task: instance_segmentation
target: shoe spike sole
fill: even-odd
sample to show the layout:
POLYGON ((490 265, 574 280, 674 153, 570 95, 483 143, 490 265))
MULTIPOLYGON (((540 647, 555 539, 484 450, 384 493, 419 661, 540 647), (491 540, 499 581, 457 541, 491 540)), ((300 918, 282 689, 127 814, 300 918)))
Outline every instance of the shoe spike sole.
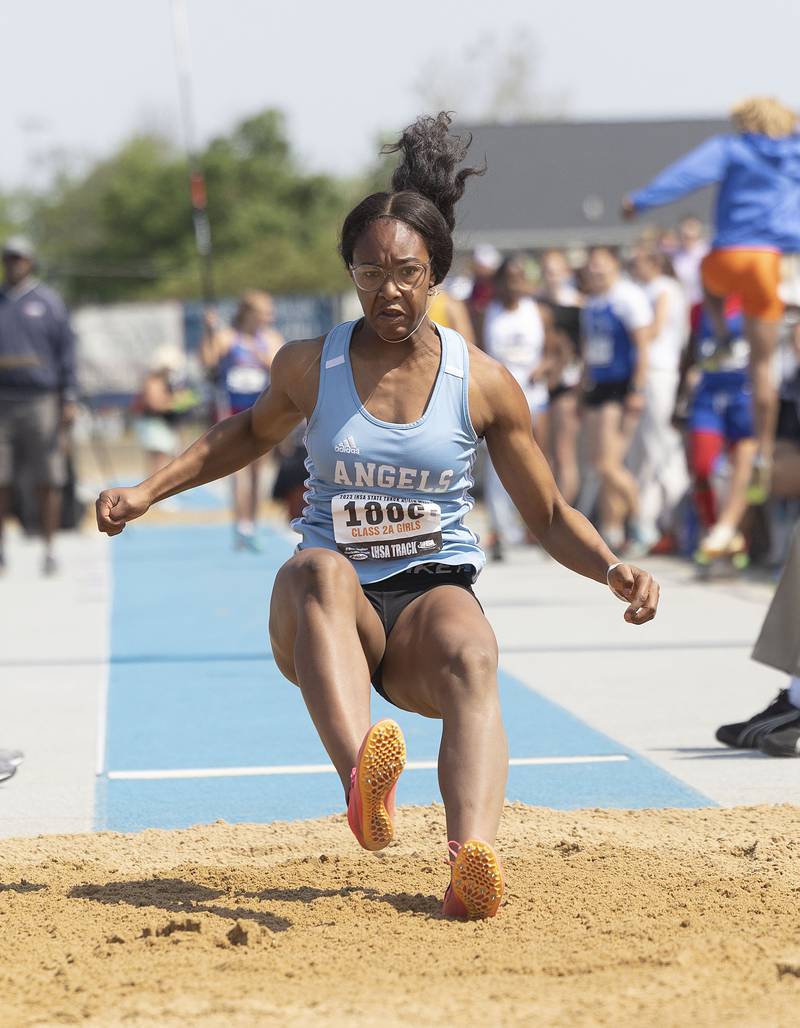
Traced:
POLYGON ((469 918, 473 919, 491 917, 495 915, 502 899, 504 889, 502 873, 498 859, 492 848, 482 841, 473 839, 466 842, 461 846, 454 862, 452 876, 452 888, 465 907, 469 918))
POLYGON ((394 833, 392 820, 385 805, 387 795, 395 786, 405 766, 406 750, 402 731, 395 722, 387 719, 374 725, 365 741, 359 762, 356 784, 360 791, 362 810, 362 826, 365 848, 375 851, 384 848, 392 841, 394 833))

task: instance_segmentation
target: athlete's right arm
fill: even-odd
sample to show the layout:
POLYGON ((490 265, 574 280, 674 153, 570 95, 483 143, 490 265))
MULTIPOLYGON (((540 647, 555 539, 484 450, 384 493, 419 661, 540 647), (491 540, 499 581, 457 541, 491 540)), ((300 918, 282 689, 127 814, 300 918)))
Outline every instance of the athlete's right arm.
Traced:
POLYGON ((284 439, 295 426, 312 411, 316 396, 321 340, 314 340, 285 345, 276 355, 272 368, 271 384, 250 409, 226 419, 214 426, 168 465, 135 487, 104 490, 96 502, 97 529, 110 536, 119 535, 127 522, 143 515, 154 503, 197 486, 225 477, 239 470, 265 454, 284 439))
POLYGON ((669 203, 702 187, 720 182, 724 178, 729 162, 730 136, 714 136, 703 143, 664 169, 644 187, 626 197, 623 203, 623 210, 628 217, 638 212, 669 203))
POLYGON ((221 326, 217 313, 213 310, 207 310, 204 316, 204 329, 199 352, 202 365, 208 372, 214 372, 218 364, 229 348, 233 338, 233 334, 230 329, 221 326))

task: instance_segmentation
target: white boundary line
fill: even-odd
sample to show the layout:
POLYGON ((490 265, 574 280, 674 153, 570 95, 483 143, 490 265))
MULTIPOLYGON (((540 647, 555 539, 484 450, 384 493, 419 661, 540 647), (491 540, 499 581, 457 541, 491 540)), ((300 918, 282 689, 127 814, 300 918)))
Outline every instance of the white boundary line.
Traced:
MULTIPOLYGON (((286 765, 193 769, 135 770, 123 771, 108 771, 108 780, 158 780, 295 775, 334 773, 336 769, 330 764, 308 764, 304 765, 286 765)), ((509 766, 537 766, 627 762, 630 758, 625 754, 610 754, 606 755, 592 755, 510 758, 509 766)), ((437 768, 437 761, 417 761, 406 764, 406 770, 432 770, 437 768)))
POLYGON ((105 764, 107 740, 107 726, 109 679, 110 668, 107 660, 100 673, 100 682, 98 688, 97 714, 95 772, 96 776, 103 776, 105 769, 105 764))
POLYGON ((102 776, 105 771, 107 747, 108 709, 110 674, 113 592, 113 564, 110 547, 106 547, 106 555, 104 569, 105 612, 104 625, 105 638, 102 650, 102 663, 99 669, 98 694, 97 692, 95 771, 96 776, 102 776))

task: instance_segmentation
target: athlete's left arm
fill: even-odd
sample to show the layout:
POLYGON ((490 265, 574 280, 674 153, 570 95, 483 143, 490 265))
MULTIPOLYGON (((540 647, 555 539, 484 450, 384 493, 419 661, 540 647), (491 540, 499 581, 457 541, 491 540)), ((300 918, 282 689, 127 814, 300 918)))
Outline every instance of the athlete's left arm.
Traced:
POLYGON ((638 416, 643 412, 645 404, 645 392, 649 362, 649 347, 654 335, 654 312, 647 296, 641 289, 630 283, 620 297, 617 312, 630 334, 636 353, 636 360, 631 383, 633 390, 628 396, 625 404, 627 413, 638 416))
POLYGON ((655 301, 653 311, 653 319, 650 329, 650 337, 655 340, 661 333, 666 326, 673 300, 668 291, 665 290, 658 295, 655 301))
POLYGON ((544 331, 544 342, 543 355, 546 366, 547 385, 551 388, 555 387, 558 383, 568 362, 567 342, 562 332, 556 327, 552 309, 543 303, 540 308, 544 331))
POLYGON ((286 341, 280 332, 274 329, 269 329, 266 334, 266 337, 268 349, 266 355, 266 359, 264 363, 267 369, 270 370, 276 355, 286 341))
POLYGON ((553 319, 552 312, 546 305, 536 303, 541 319, 544 339, 541 359, 530 371, 529 382, 533 384, 543 380, 549 385, 550 377, 553 372, 555 363, 551 340, 553 336, 553 319))
POLYGON ((485 436, 495 470, 527 525, 550 555, 564 566, 599 583, 610 585, 614 593, 628 604, 624 617, 629 623, 642 624, 655 617, 659 596, 659 587, 650 574, 638 567, 620 562, 588 520, 566 502, 558 489, 547 461, 533 438, 530 413, 524 394, 511 374, 494 360, 472 351, 470 394, 470 411, 477 434, 485 436), (607 577, 609 566, 619 564, 607 577))
POLYGON ((640 413, 645 409, 645 393, 649 360, 649 348, 652 337, 652 329, 648 327, 631 329, 631 335, 636 351, 636 363, 631 382, 633 392, 629 393, 626 402, 626 408, 629 412, 634 411, 640 413))

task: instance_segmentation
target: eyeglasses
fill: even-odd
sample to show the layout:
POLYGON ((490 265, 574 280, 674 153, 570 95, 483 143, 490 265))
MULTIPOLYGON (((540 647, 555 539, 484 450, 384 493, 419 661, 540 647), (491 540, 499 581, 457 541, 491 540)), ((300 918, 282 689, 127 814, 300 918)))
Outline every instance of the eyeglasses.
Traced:
POLYGON ((409 292, 421 285, 431 262, 410 262, 404 263, 395 268, 388 270, 376 265, 364 264, 356 266, 350 265, 350 272, 357 287, 361 290, 367 292, 374 292, 380 289, 390 276, 397 288, 403 292, 409 292))

